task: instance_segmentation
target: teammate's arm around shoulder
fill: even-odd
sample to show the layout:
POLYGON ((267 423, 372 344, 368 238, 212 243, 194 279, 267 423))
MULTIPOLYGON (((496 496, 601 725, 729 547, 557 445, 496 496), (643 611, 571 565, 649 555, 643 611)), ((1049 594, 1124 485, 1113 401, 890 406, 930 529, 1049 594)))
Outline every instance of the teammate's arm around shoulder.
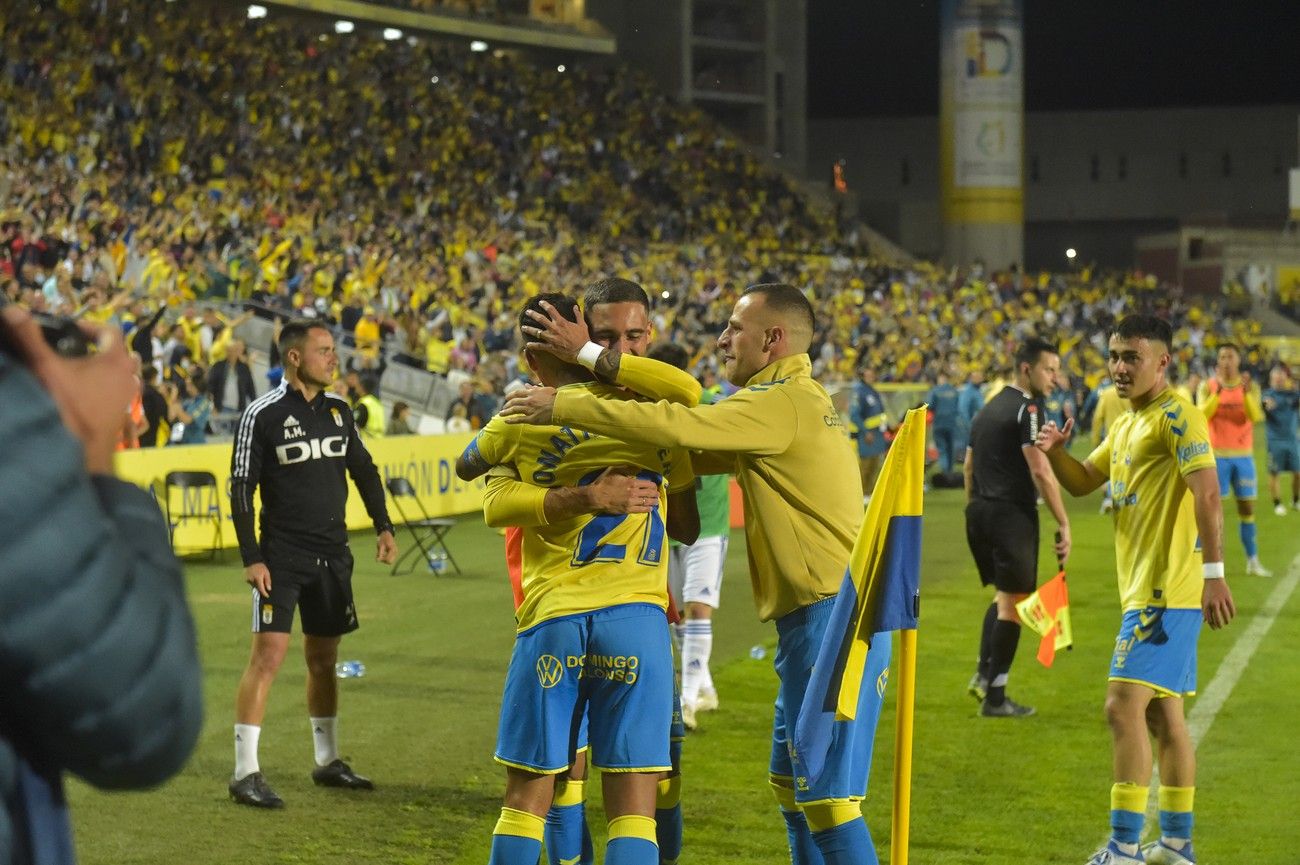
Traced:
POLYGON ((1189 472, 1183 477, 1194 499, 1196 525, 1201 543, 1205 577, 1202 595, 1203 620, 1214 630, 1227 625, 1235 615, 1235 603, 1224 575, 1222 533, 1223 520, 1217 472, 1212 466, 1189 472))

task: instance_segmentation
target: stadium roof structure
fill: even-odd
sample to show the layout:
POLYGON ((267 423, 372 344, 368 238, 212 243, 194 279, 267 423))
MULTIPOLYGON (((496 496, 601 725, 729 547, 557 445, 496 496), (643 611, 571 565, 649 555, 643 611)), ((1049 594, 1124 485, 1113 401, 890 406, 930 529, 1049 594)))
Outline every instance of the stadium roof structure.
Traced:
POLYGON ((263 0, 265 5, 401 29, 409 33, 426 34, 486 41, 495 46, 518 46, 612 56, 617 48, 617 40, 594 20, 584 18, 569 24, 552 23, 523 16, 509 16, 503 21, 477 19, 445 11, 423 11, 358 0, 263 0))

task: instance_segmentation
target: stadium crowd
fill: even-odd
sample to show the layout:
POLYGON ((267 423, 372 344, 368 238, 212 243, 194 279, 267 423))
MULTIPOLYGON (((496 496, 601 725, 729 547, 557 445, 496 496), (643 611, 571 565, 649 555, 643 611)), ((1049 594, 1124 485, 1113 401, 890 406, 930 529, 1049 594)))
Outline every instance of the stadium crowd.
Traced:
MULTIPOLYGON (((1224 301, 1183 298, 1177 289, 1136 273, 1035 274, 890 264, 875 258, 850 223, 838 223, 699 112, 673 103, 641 75, 617 64, 557 71, 513 54, 476 54, 448 45, 325 34, 293 18, 247 20, 233 7, 182 16, 142 0, 103 5, 62 0, 31 16, 0 9, 4 53, 0 99, 0 282, 7 297, 26 306, 137 328, 132 346, 167 379, 188 362, 201 373, 223 360, 232 318, 204 310, 204 303, 254 302, 266 314, 326 318, 372 369, 383 358, 474 381, 488 399, 519 374, 513 311, 538 291, 573 290, 600 274, 629 277, 651 290, 658 336, 689 348, 693 368, 716 373, 714 341, 743 286, 780 280, 808 288, 820 316, 812 353, 819 378, 847 382, 863 364, 874 367, 881 382, 965 381, 973 371, 999 378, 998 360, 1033 330, 1061 344, 1063 366, 1081 400, 1103 374, 1103 334, 1121 312, 1154 311, 1175 322, 1181 373, 1196 373, 1222 340, 1252 345, 1254 324, 1224 315, 1224 301)), ((1268 359, 1249 348, 1243 364, 1260 371, 1268 359)))

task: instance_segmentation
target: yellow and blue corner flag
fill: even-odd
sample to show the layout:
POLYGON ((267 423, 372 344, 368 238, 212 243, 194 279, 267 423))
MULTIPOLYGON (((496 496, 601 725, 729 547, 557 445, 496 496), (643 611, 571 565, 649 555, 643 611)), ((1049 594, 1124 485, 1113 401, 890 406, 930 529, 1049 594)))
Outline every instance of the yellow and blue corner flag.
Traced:
MULTIPOLYGON (((926 409, 922 407, 908 411, 885 459, 850 558, 794 728, 794 747, 806 776, 813 781, 819 776, 838 721, 851 721, 857 717, 873 634, 917 628, 926 431, 926 409)), ((884 677, 872 686, 883 692, 884 677)))

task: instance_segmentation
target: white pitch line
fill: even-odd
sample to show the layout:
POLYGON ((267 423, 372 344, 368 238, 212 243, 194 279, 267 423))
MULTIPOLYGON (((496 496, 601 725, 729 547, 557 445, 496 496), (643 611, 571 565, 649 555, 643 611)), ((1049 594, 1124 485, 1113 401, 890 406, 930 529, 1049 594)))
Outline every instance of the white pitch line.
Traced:
MULTIPOLYGON (((1187 722, 1193 746, 1197 748, 1206 735, 1277 618, 1300 582, 1300 554, 1290 564, 1286 574, 1224 658, 1211 681, 1195 702, 1187 716, 1187 722)), ((1157 816, 1158 765, 1153 767, 1147 810, 1148 820, 1157 816)))

